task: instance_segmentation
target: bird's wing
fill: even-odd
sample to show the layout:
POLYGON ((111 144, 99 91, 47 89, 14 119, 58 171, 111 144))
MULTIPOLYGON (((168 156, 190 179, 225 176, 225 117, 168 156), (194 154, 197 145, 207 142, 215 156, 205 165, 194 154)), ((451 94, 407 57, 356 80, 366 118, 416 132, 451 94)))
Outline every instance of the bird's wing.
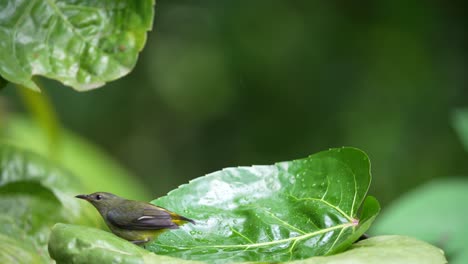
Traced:
POLYGON ((107 218, 111 224, 123 229, 138 230, 146 230, 171 229, 175 229, 179 227, 172 220, 171 214, 168 212, 155 206, 149 204, 144 207, 136 210, 130 206, 124 206, 110 210, 107 214, 107 218))

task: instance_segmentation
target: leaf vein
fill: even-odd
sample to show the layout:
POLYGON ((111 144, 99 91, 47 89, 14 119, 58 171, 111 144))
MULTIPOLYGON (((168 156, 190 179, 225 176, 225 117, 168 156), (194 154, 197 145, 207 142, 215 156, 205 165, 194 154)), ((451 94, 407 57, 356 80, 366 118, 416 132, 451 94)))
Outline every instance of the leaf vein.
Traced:
POLYGON ((306 197, 304 198, 299 198, 292 195, 290 196, 292 197, 298 201, 315 201, 323 203, 339 212, 340 213, 348 220, 351 222, 353 221, 353 218, 347 214, 341 209, 337 206, 335 206, 329 202, 325 200, 317 198, 306 197))
POLYGON ((195 249, 218 248, 246 248, 246 249, 270 246, 278 244, 291 242, 298 241, 306 239, 322 234, 332 231, 349 227, 355 225, 351 222, 352 223, 346 223, 334 226, 320 230, 310 233, 299 236, 293 237, 278 240, 248 244, 241 244, 219 245, 209 245, 189 247, 171 246, 158 243, 154 243, 157 245, 163 247, 170 247, 180 249, 195 249))

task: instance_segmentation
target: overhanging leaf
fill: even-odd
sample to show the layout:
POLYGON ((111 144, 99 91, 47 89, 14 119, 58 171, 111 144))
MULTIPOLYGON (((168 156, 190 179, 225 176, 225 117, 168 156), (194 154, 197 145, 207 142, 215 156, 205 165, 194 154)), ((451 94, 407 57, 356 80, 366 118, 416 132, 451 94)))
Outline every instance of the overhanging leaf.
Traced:
POLYGON ((38 90, 38 88, 32 79, 33 75, 40 75, 57 80, 80 91, 98 87, 109 81, 119 78, 129 72, 135 65, 139 51, 143 48, 146 40, 146 32, 151 29, 154 12, 153 10, 154 0, 142 0, 138 1, 128 0, 117 1, 51 0, 5 0, 0 2, 0 75, 8 81, 38 90))
POLYGON ((313 256, 330 254, 346 248, 367 229, 379 210, 378 202, 370 197, 363 210, 361 222, 356 214, 365 197, 371 181, 369 159, 362 151, 352 148, 340 148, 322 152, 304 159, 280 163, 270 166, 256 166, 225 169, 194 180, 171 192, 166 196, 151 202, 197 220, 197 225, 187 224, 180 229, 162 234, 157 240, 148 244, 146 248, 158 254, 164 254, 180 258, 218 262, 263 261, 283 261, 307 258, 313 256))

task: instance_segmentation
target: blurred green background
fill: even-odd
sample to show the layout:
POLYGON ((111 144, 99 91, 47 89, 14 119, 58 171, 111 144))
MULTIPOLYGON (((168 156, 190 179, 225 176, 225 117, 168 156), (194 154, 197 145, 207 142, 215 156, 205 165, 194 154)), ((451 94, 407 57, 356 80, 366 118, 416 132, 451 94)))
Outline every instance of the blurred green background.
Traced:
MULTIPOLYGON (((199 1, 159 0, 156 9, 155 24, 135 69, 130 75, 91 92, 78 93, 56 82, 43 80, 44 89, 55 107, 62 125, 99 146, 142 181, 153 198, 160 196, 193 178, 227 167, 270 163, 298 158, 332 147, 355 146, 367 152, 372 162, 373 183, 370 192, 385 204, 410 189, 433 178, 468 174, 468 157, 452 126, 452 115, 455 109, 468 105, 467 73, 468 65, 468 50, 466 4, 462 1, 446 1, 410 2, 401 0, 365 1, 358 4, 346 1, 210 0, 199 1)), ((12 112, 25 111, 15 87, 9 85, 1 94, 2 106, 12 112)))

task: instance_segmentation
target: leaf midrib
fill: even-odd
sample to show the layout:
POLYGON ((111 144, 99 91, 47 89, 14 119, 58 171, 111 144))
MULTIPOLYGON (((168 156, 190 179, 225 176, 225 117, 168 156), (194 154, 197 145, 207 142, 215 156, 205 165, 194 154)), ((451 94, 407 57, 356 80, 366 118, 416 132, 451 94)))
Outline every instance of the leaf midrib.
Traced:
MULTIPOLYGON (((95 48, 101 52, 109 57, 109 59, 126 68, 126 65, 124 65, 111 54, 102 49, 99 45, 94 45, 83 36, 68 19, 62 11, 56 4, 53 0, 46 0, 46 2, 55 12, 60 19, 69 27, 73 34, 80 38, 82 42, 87 44, 95 48)), ((80 51, 81 54, 84 50, 84 46, 80 51)), ((81 60, 77 63, 81 64, 81 60)), ((80 64, 80 69, 83 69, 80 64)))
POLYGON ((265 242, 248 244, 242 244, 220 245, 209 245, 201 246, 187 247, 173 246, 156 243, 154 244, 162 247, 179 249, 180 250, 200 249, 213 248, 243 248, 247 249, 259 247, 269 246, 293 241, 295 242, 309 238, 318 235, 339 229, 344 229, 357 225, 353 222, 352 222, 342 224, 319 230, 314 232, 305 234, 300 236, 292 237, 279 240, 265 242))

